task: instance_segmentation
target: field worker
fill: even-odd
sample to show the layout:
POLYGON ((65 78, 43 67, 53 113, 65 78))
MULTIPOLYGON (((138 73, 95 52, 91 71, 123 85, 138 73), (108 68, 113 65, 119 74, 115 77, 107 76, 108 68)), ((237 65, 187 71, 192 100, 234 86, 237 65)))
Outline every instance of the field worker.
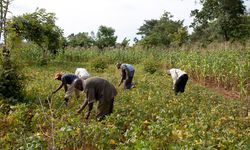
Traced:
POLYGON ((115 88, 111 83, 104 79, 99 77, 91 77, 83 81, 83 79, 82 78, 78 78, 78 79, 74 81, 74 84, 75 88, 86 93, 86 97, 83 103, 77 113, 81 113, 88 104, 88 111, 86 115, 86 119, 88 119, 90 115, 91 111, 93 107, 93 103, 96 101, 94 100, 98 101, 98 104, 96 112, 96 118, 101 120, 102 119, 103 119, 105 115, 108 115, 112 113, 113 112, 113 108, 114 98, 117 94, 117 92, 115 88))
POLYGON ((170 74, 173 80, 173 90, 175 91, 175 95, 178 95, 176 94, 180 92, 182 93, 184 92, 186 84, 188 80, 188 76, 187 73, 179 69, 173 68, 168 70, 167 69, 167 73, 169 76, 170 74))
POLYGON ((63 87, 64 87, 65 93, 64 99, 66 107, 68 105, 68 101, 70 96, 71 96, 74 91, 75 91, 75 92, 77 99, 80 97, 80 92, 79 90, 74 88, 73 81, 77 79, 79 79, 77 78, 79 77, 74 74, 68 74, 56 73, 54 79, 56 80, 60 80, 61 82, 61 83, 58 88, 54 91, 51 93, 54 94, 63 87), (69 84, 69 88, 68 86, 69 84))
POLYGON ((123 82, 125 79, 124 85, 124 89, 130 89, 134 87, 134 84, 132 82, 135 70, 134 70, 133 66, 129 64, 125 64, 117 63, 116 65, 117 69, 120 69, 121 71, 121 79, 119 85, 120 86, 123 82))
POLYGON ((85 68, 76 68, 75 75, 76 75, 80 78, 83 78, 84 80, 90 77, 90 75, 85 68))

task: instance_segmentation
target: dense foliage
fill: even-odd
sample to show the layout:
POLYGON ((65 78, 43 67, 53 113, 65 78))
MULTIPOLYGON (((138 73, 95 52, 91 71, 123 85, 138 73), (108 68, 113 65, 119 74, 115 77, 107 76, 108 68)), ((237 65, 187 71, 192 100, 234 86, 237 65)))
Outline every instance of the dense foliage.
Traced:
POLYGON ((4 101, 8 103, 13 103, 23 101, 23 97, 24 93, 23 94, 24 80, 23 76, 20 71, 20 69, 16 66, 17 62, 12 60, 11 56, 11 52, 12 52, 14 47, 15 47, 13 43, 8 41, 7 35, 8 35, 6 24, 7 24, 7 15, 9 12, 9 6, 11 2, 11 0, 1 0, 0 3, 0 21, 0 41, 1 43, 0 48, 1 52, 0 63, 0 97, 1 101, 4 101))
POLYGON ((46 13, 46 9, 38 9, 33 13, 28 13, 21 16, 17 16, 12 18, 9 24, 9 33, 11 37, 11 32, 15 31, 15 36, 19 37, 28 41, 34 42, 36 44, 41 48, 43 52, 43 56, 45 63, 47 63, 48 55, 49 52, 53 53, 51 54, 56 54, 60 48, 62 48, 63 44, 65 40, 62 34, 63 34, 62 30, 57 26, 56 26, 55 22, 56 18, 54 13, 46 13))
POLYGON ((115 36, 115 29, 111 28, 112 27, 100 26, 97 33, 96 37, 95 44, 98 48, 102 50, 106 47, 114 47, 116 44, 117 36, 115 36))
POLYGON ((25 85, 24 84, 24 75, 23 77, 21 73, 20 75, 20 69, 15 68, 7 69, 2 69, 1 67, 0 72, 0 97, 5 99, 2 100, 5 100, 10 103, 13 103, 20 102, 24 101, 24 93, 23 89, 25 85))
POLYGON ((88 48, 94 45, 94 41, 93 37, 89 36, 88 33, 82 32, 83 33, 73 34, 69 35, 67 38, 67 46, 74 47, 81 47, 88 48))
POLYGON ((249 38, 249 30, 250 26, 249 25, 243 18, 247 19, 246 18, 245 16, 247 16, 243 0, 200 0, 200 1, 202 5, 203 6, 201 10, 196 9, 191 12, 191 16, 194 16, 195 18, 192 26, 194 27, 193 40, 200 41, 209 41, 209 42, 217 40, 222 41, 227 41, 244 40, 245 38, 249 38), (206 37, 210 37, 207 40, 206 37))
POLYGON ((140 44, 146 47, 159 46, 163 47, 176 46, 180 46, 186 42, 187 41, 188 31, 187 33, 187 28, 183 26, 183 21, 177 20, 179 21, 174 21, 170 18, 174 17, 168 12, 165 12, 159 20, 146 20, 144 24, 139 28, 139 32, 136 34, 142 35, 142 39, 140 42, 140 44))

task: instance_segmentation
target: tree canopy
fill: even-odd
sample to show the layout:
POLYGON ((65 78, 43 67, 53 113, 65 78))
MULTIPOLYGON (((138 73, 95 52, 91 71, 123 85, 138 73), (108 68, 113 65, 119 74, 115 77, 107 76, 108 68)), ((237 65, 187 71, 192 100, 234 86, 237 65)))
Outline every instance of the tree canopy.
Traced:
POLYGON ((89 36, 87 32, 80 32, 77 34, 73 34, 73 33, 68 36, 67 39, 68 44, 66 45, 73 47, 78 47, 76 46, 88 48, 92 46, 94 43, 94 39, 90 36, 89 36))
POLYGON ((115 31, 116 30, 110 27, 102 26, 100 26, 97 32, 95 43, 98 48, 100 49, 104 49, 106 47, 110 47, 115 46, 117 38, 118 37, 114 35, 115 31))
POLYGON ((137 34, 142 36, 142 40, 139 43, 146 47, 157 46, 162 46, 167 47, 171 45, 174 46, 179 46, 183 44, 187 39, 188 34, 187 29, 187 28, 183 26, 183 21, 178 20, 178 21, 171 20, 173 16, 168 12, 165 12, 159 20, 151 19, 153 20, 145 20, 145 23, 139 28, 139 32, 137 34))
POLYGON ((33 13, 27 13, 20 16, 16 16, 12 18, 9 27, 17 33, 16 35, 28 41, 34 42, 36 44, 42 49, 45 55, 48 51, 54 54, 58 51, 59 48, 61 48, 64 40, 62 28, 61 30, 55 23, 56 18, 54 13, 46 13, 46 9, 38 9, 33 13))
POLYGON ((191 16, 195 17, 192 26, 194 29, 196 36, 199 35, 198 38, 202 36, 203 34, 206 38, 208 36, 207 31, 213 31, 212 33, 218 36, 213 36, 213 39, 222 39, 225 41, 241 39, 249 35, 245 33, 246 28, 245 23, 242 19, 242 16, 244 16, 246 12, 243 0, 200 0, 200 2, 203 6, 201 10, 196 9, 191 12, 191 16))

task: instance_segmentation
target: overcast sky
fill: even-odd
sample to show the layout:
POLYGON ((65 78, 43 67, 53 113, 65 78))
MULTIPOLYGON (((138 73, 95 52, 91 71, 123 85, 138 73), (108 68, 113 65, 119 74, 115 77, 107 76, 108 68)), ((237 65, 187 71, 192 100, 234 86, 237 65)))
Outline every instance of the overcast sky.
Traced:
MULTIPOLYGON (((64 30, 64 36, 67 36, 72 33, 76 34, 80 32, 89 32, 93 31, 96 33, 100 25, 104 25, 115 29, 115 33, 118 37, 118 42, 120 42, 126 37, 133 41, 134 37, 140 37, 135 34, 138 32, 138 28, 144 23, 144 20, 159 19, 164 12, 165 11, 170 12, 174 16, 173 20, 184 20, 184 25, 189 26, 192 21, 192 18, 190 18, 190 12, 197 8, 201 8, 201 6, 193 0, 72 0, 68 1, 64 0, 14 0, 11 5, 10 10, 12 13, 12 15, 21 15, 24 13, 33 13, 36 8, 45 8, 47 13, 52 12, 56 14, 57 19, 56 24, 64 30)), ((250 2, 245 0, 245 5, 250 6, 250 2)))

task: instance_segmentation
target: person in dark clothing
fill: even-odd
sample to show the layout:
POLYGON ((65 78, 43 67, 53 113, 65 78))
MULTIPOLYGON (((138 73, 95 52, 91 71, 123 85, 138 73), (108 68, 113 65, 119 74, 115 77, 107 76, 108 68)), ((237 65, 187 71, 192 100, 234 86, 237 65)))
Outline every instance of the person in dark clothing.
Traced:
POLYGON ((135 70, 134 70, 133 66, 129 64, 125 64, 117 63, 116 65, 117 69, 120 69, 121 71, 121 79, 119 85, 120 86, 123 82, 125 79, 124 85, 124 89, 130 89, 134 87, 134 84, 132 82, 134 75, 135 70))
POLYGON ((167 74, 171 76, 173 80, 173 90, 175 91, 175 95, 177 95, 179 92, 182 93, 185 91, 185 87, 188 80, 188 76, 187 73, 179 69, 173 68, 168 70, 167 69, 167 74))
POLYGON ((54 78, 61 81, 61 83, 58 88, 54 91, 51 93, 54 94, 58 91, 63 87, 64 87, 65 93, 64 99, 65 103, 66 106, 68 103, 69 98, 72 94, 75 90, 75 92, 77 99, 80 97, 80 93, 79 90, 74 88, 73 84, 74 80, 78 79, 78 76, 74 74, 68 74, 56 73, 54 78))
POLYGON ((73 82, 75 88, 86 93, 86 97, 83 103, 77 113, 81 113, 88 104, 88 106, 89 108, 85 118, 88 119, 90 115, 91 111, 93 107, 93 103, 96 101, 94 100, 98 101, 98 104, 96 112, 96 118, 101 120, 102 119, 107 115, 111 114, 113 112, 113 108, 114 98, 117 94, 117 91, 113 85, 108 81, 102 78, 98 77, 91 77, 85 80, 81 78, 79 78, 73 82))

